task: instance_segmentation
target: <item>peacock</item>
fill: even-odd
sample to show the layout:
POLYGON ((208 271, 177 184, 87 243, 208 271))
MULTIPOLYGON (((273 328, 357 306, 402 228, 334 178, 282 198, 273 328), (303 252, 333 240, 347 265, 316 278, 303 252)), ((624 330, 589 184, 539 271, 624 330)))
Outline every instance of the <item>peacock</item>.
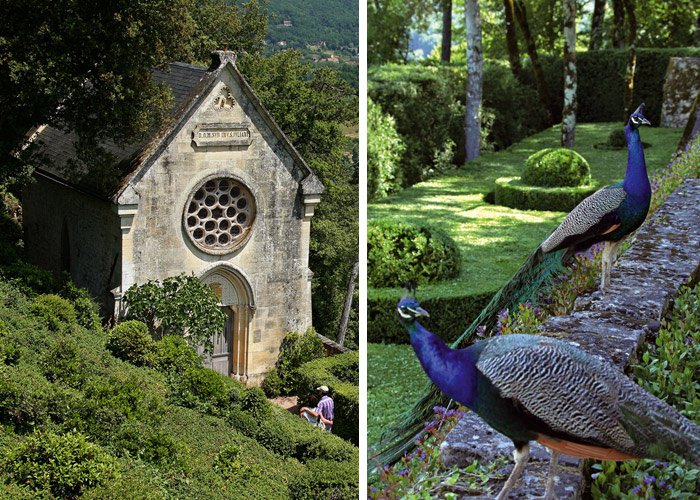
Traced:
MULTIPOLYGON (((570 212, 562 222, 528 258, 512 278, 501 288, 473 322, 451 346, 464 347, 472 341, 474 334, 479 326, 489 331, 497 323, 499 311, 516 309, 519 303, 536 300, 540 291, 559 273, 564 271, 576 253, 587 249, 596 243, 603 242, 601 288, 604 293, 610 282, 610 273, 619 243, 639 227, 646 218, 651 200, 651 187, 648 176, 638 127, 651 124, 643 115, 644 102, 631 115, 625 127, 628 149, 628 157, 625 177, 622 181, 606 186, 585 199, 570 212)), ((422 432, 423 422, 432 418, 432 408, 442 399, 438 390, 430 383, 421 399, 401 417, 397 424, 384 432, 381 442, 372 451, 370 465, 393 463, 414 445, 416 435, 422 432)))
POLYGON ((614 367, 561 340, 534 335, 516 334, 498 336, 479 341, 464 349, 452 349, 441 339, 423 327, 416 319, 429 316, 414 297, 404 297, 397 306, 398 317, 410 335, 411 343, 424 370, 435 385, 448 397, 468 407, 495 429, 513 441, 515 466, 497 498, 505 499, 525 468, 529 454, 529 442, 536 441, 548 447, 552 452, 545 494, 545 498, 552 498, 553 485, 559 454, 603 460, 623 460, 639 458, 665 458, 671 451, 700 466, 700 427, 684 417, 672 407, 648 393, 614 367))

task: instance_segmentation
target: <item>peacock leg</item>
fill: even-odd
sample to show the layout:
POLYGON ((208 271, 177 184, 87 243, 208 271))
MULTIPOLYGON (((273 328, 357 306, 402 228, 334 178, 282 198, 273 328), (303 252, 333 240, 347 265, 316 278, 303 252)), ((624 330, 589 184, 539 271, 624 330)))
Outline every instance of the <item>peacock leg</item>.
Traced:
POLYGON ((508 494, 522 474, 523 471, 529 459, 529 443, 517 445, 514 451, 514 457, 515 465, 511 473, 496 499, 497 500, 504 500, 507 498, 508 494))
POLYGON ((551 455, 548 474, 545 492, 544 499, 549 500, 555 499, 553 488, 554 488, 554 481, 558 465, 558 461, 560 453, 554 450, 551 450, 551 455))
POLYGON ((602 293, 609 286, 610 282, 611 268, 616 256, 616 251, 619 243, 617 242, 606 241, 603 248, 602 257, 601 288, 602 293))

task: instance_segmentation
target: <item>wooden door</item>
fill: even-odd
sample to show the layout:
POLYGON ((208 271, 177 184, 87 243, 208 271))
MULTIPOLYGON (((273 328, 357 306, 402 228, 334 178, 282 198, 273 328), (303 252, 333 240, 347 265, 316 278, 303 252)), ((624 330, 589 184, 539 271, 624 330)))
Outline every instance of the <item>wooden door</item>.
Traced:
POLYGON ((211 368, 216 371, 226 376, 230 376, 231 370, 232 350, 234 326, 234 314, 230 307, 223 305, 222 310, 226 316, 226 321, 223 332, 214 336, 213 341, 214 346, 211 358, 211 368))

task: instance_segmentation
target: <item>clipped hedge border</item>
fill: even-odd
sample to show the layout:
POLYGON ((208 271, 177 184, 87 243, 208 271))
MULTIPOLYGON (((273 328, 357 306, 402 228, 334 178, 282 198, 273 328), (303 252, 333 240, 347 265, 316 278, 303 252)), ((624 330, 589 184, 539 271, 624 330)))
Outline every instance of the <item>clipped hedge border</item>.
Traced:
POLYGON ((569 212, 584 199, 594 193, 599 187, 597 183, 574 187, 542 187, 525 185, 519 177, 506 177, 495 180, 495 204, 503 206, 524 210, 564 211, 569 212))
MULTIPOLYGON (((418 294, 422 306, 432 315, 423 322, 425 327, 449 342, 457 338, 471 323, 492 298, 496 291, 485 292, 453 297, 421 297, 419 289, 418 294)), ((378 295, 369 291, 367 305, 368 342, 381 343, 408 344, 410 340, 408 335, 396 317, 396 306, 402 296, 402 290, 397 289, 393 293, 378 295)))
POLYGON ((304 364, 298 369, 299 381, 296 392, 302 400, 308 400, 311 395, 316 394, 316 388, 322 385, 329 386, 330 394, 334 401, 334 418, 333 433, 357 445, 359 441, 359 387, 338 378, 335 374, 341 370, 351 369, 359 364, 359 354, 356 350, 342 354, 318 359, 304 364))

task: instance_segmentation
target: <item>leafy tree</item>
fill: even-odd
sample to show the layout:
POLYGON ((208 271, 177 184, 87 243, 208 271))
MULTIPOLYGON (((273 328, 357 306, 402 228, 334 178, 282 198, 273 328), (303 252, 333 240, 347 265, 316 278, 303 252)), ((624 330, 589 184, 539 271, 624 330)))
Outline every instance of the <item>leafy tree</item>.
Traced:
POLYGON ((5 168, 5 176, 19 168, 18 161, 11 161, 9 154, 20 145, 24 136, 31 127, 47 124, 76 132, 84 152, 107 136, 121 143, 134 140, 151 127, 155 120, 161 120, 170 105, 169 90, 151 81, 151 71, 175 58, 184 60, 186 53, 182 41, 189 39, 195 28, 190 13, 192 0, 139 0, 120 4, 74 0, 58 0, 54 2, 0 0, 4 20, 0 27, 0 127, 4 131, 0 140, 0 155, 5 168))
POLYGON ((128 319, 141 321, 147 325, 154 339, 159 340, 167 335, 184 336, 192 346, 204 346, 208 352, 213 348, 212 337, 222 332, 225 321, 225 315, 220 309, 219 300, 210 288, 195 277, 182 274, 177 276, 164 279, 162 282, 151 280, 143 284, 130 287, 124 294, 124 300, 128 308, 127 313, 128 319))

